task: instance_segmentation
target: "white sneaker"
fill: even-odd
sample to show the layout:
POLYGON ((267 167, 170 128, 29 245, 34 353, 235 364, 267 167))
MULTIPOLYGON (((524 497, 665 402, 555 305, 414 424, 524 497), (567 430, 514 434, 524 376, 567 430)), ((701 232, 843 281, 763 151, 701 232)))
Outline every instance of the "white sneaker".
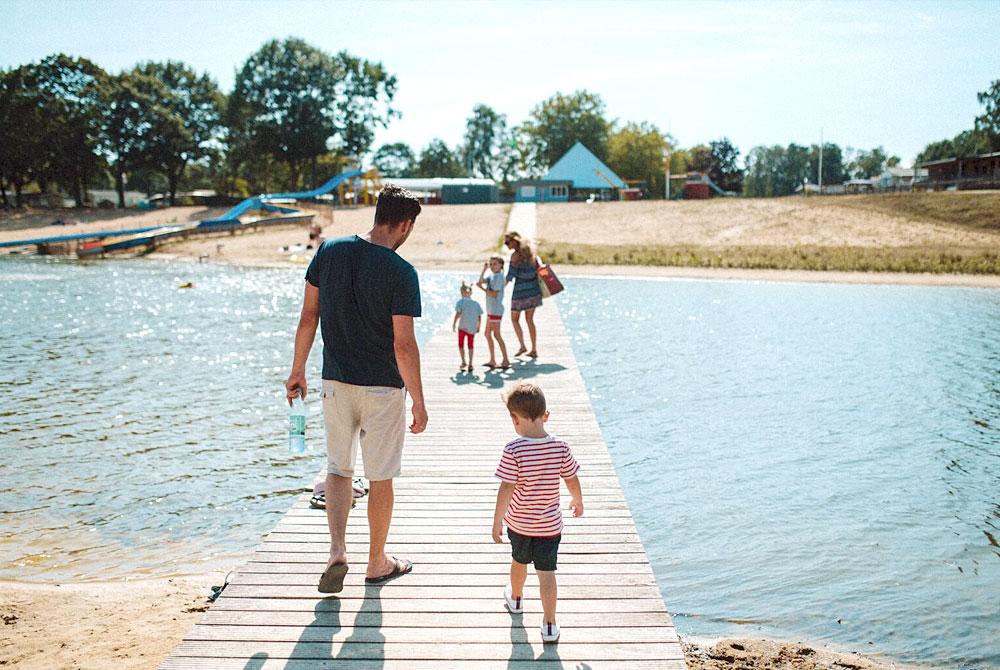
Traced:
POLYGON ((522 598, 513 598, 512 593, 512 589, 510 585, 505 587, 504 593, 504 597, 506 604, 506 606, 510 613, 515 614, 519 614, 523 612, 522 598))
POLYGON ((560 636, 560 629, 558 625, 553 623, 544 623, 541 627, 541 636, 543 642, 557 642, 560 636))

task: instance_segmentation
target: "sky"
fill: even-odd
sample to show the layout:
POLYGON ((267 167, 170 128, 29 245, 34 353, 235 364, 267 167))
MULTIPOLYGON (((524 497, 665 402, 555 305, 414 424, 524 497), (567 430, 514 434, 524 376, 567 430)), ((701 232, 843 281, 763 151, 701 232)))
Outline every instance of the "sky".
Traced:
POLYGON ((603 97, 609 120, 652 123, 687 147, 727 136, 744 154, 756 145, 817 144, 820 136, 843 147, 869 148, 881 145, 908 164, 927 143, 950 137, 972 126, 981 109, 976 96, 1000 75, 1000 1, 934 2, 616 2, 579 0, 575 2, 370 2, 135 0, 8 0, 4 4, 5 39, 0 49, 0 67, 17 66, 59 52, 87 58, 113 73, 145 60, 180 60, 211 75, 225 92, 232 89, 235 71, 264 41, 295 36, 331 53, 341 50, 384 65, 399 81, 393 106, 403 115, 377 134, 375 145, 402 140, 418 151, 435 137, 457 145, 473 106, 482 102, 507 115, 509 124, 522 123, 537 104, 555 93, 586 89, 603 97))

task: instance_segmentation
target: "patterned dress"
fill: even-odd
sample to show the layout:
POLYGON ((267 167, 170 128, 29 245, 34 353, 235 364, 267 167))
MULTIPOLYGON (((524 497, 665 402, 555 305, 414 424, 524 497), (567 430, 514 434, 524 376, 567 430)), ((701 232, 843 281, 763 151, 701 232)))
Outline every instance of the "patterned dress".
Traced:
POLYGON ((542 297, 538 282, 537 270, 533 260, 526 263, 516 263, 512 260, 509 264, 506 279, 515 281, 511 301, 511 311, 522 311, 542 306, 542 297))

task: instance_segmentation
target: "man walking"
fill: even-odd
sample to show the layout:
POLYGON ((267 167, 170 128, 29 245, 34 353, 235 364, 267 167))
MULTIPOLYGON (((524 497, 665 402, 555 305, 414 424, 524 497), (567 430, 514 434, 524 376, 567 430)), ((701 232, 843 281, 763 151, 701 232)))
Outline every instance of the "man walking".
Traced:
POLYGON ((296 334, 292 370, 285 385, 289 401, 307 393, 305 368, 318 323, 322 328, 323 346, 322 396, 327 439, 326 509, 331 541, 328 565, 319 582, 319 592, 340 593, 348 568, 345 534, 352 498, 352 485, 357 447, 360 443, 365 476, 370 480, 368 512, 370 547, 365 583, 380 583, 411 571, 412 563, 386 555, 385 547, 394 505, 393 478, 399 475, 405 431, 405 392, 412 398, 411 433, 422 433, 427 423, 413 319, 422 313, 418 280, 414 267, 395 253, 409 235, 421 210, 419 202, 405 189, 388 184, 378 196, 373 226, 367 234, 328 240, 321 245, 307 270, 304 301, 296 334))

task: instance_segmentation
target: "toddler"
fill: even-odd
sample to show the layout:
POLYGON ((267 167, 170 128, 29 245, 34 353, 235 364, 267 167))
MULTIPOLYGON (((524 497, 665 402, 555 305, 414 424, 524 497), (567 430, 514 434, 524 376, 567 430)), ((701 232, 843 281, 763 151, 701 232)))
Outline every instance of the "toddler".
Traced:
POLYGON ((475 333, 478 333, 481 323, 482 308, 476 301, 471 298, 472 286, 467 282, 463 281, 460 291, 462 296, 455 306, 456 311, 453 322, 453 331, 458 330, 458 344, 461 360, 460 371, 473 371, 473 350, 475 333), (465 348, 467 343, 468 350, 468 363, 466 364, 465 348))
POLYGON ((572 497, 570 507, 575 517, 582 516, 584 511, 580 482, 577 475, 579 467, 566 443, 549 435, 543 426, 549 417, 543 393, 537 385, 521 381, 504 398, 518 438, 505 445, 495 476, 502 481, 498 491, 492 533, 494 542, 501 543, 502 524, 506 524, 512 552, 509 586, 505 588, 504 599, 509 612, 517 614, 523 612, 522 599, 528 564, 533 562, 538 579, 544 615, 541 631, 543 642, 556 642, 561 634, 556 619, 557 587, 555 574, 558 550, 563 526, 559 500, 559 478, 563 478, 572 497))

